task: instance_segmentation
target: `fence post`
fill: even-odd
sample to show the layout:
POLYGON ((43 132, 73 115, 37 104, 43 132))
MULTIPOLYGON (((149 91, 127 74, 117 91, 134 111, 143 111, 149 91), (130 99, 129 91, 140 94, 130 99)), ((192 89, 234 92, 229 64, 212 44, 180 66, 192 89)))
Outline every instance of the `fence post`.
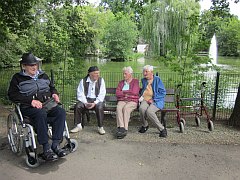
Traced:
POLYGON ((221 73, 217 72, 216 83, 215 89, 214 100, 213 112, 212 116, 212 120, 215 120, 216 116, 216 111, 217 101, 218 95, 219 81, 220 74, 221 73))

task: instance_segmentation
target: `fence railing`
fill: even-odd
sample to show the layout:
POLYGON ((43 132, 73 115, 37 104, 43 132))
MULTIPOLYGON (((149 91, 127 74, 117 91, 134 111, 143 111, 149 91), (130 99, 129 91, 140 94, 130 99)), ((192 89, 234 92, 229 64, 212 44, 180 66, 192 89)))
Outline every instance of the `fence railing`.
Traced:
MULTIPOLYGON (((158 74, 162 80, 166 88, 176 88, 178 84, 182 83, 181 97, 200 97, 200 90, 202 81, 207 83, 205 94, 205 103, 208 109, 209 114, 216 120, 227 120, 230 116, 235 103, 238 87, 240 80, 240 74, 233 74, 215 73, 217 72, 209 73, 199 73, 185 74, 183 77, 176 73, 164 73, 158 72, 158 74), (216 93, 216 89, 218 90, 216 93)), ((76 90, 79 83, 80 79, 86 76, 86 73, 78 71, 53 71, 54 78, 54 82, 56 87, 60 93, 60 96, 65 109, 68 111, 72 103, 72 102, 76 100, 76 90)), ((0 97, 1 101, 7 101, 7 91, 11 77, 16 71, 10 70, 12 71, 0 71, 0 97)), ((101 72, 101 76, 105 79, 106 87, 116 87, 118 83, 123 77, 122 72, 101 72)), ((136 78, 140 81, 142 77, 142 73, 135 73, 134 76, 136 78)), ((50 77, 50 72, 47 72, 49 75, 50 77)))

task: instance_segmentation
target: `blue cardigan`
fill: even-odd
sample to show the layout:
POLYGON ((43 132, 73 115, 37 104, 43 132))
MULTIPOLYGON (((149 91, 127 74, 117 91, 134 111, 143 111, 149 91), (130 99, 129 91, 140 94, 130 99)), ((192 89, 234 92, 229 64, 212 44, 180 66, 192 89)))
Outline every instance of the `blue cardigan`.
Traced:
MULTIPOLYGON (((154 105, 158 107, 159 109, 163 109, 164 105, 164 99, 166 94, 166 90, 164 86, 164 85, 161 80, 158 76, 154 76, 153 83, 152 82, 153 95, 154 105)), ((148 84, 148 80, 145 78, 143 78, 141 79, 142 85, 141 95, 142 97, 143 93, 145 90, 148 84)))

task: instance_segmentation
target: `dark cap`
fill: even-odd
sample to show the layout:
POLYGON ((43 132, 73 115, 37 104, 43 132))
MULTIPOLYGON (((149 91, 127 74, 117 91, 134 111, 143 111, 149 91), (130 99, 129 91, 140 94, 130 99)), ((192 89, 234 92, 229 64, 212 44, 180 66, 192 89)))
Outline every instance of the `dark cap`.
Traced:
POLYGON ((39 62, 35 56, 31 53, 24 53, 22 56, 22 58, 20 62, 22 64, 35 64, 39 63, 39 62))
POLYGON ((99 71, 98 67, 96 66, 91 66, 90 68, 89 66, 88 73, 95 71, 99 71))

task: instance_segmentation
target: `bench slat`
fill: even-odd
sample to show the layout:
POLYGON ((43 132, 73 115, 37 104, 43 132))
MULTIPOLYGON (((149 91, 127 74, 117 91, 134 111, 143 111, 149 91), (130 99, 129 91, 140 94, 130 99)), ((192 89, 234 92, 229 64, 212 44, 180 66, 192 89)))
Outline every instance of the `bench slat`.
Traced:
POLYGON ((175 97, 173 96, 166 95, 165 98, 165 103, 174 103, 175 101, 175 97))
POLYGON ((166 89, 166 95, 175 95, 175 90, 173 89, 166 89))
POLYGON ((106 88, 106 94, 114 94, 115 96, 116 92, 116 88, 106 88))
POLYGON ((117 100, 116 96, 110 96, 106 95, 105 98, 105 102, 117 102, 117 100))

